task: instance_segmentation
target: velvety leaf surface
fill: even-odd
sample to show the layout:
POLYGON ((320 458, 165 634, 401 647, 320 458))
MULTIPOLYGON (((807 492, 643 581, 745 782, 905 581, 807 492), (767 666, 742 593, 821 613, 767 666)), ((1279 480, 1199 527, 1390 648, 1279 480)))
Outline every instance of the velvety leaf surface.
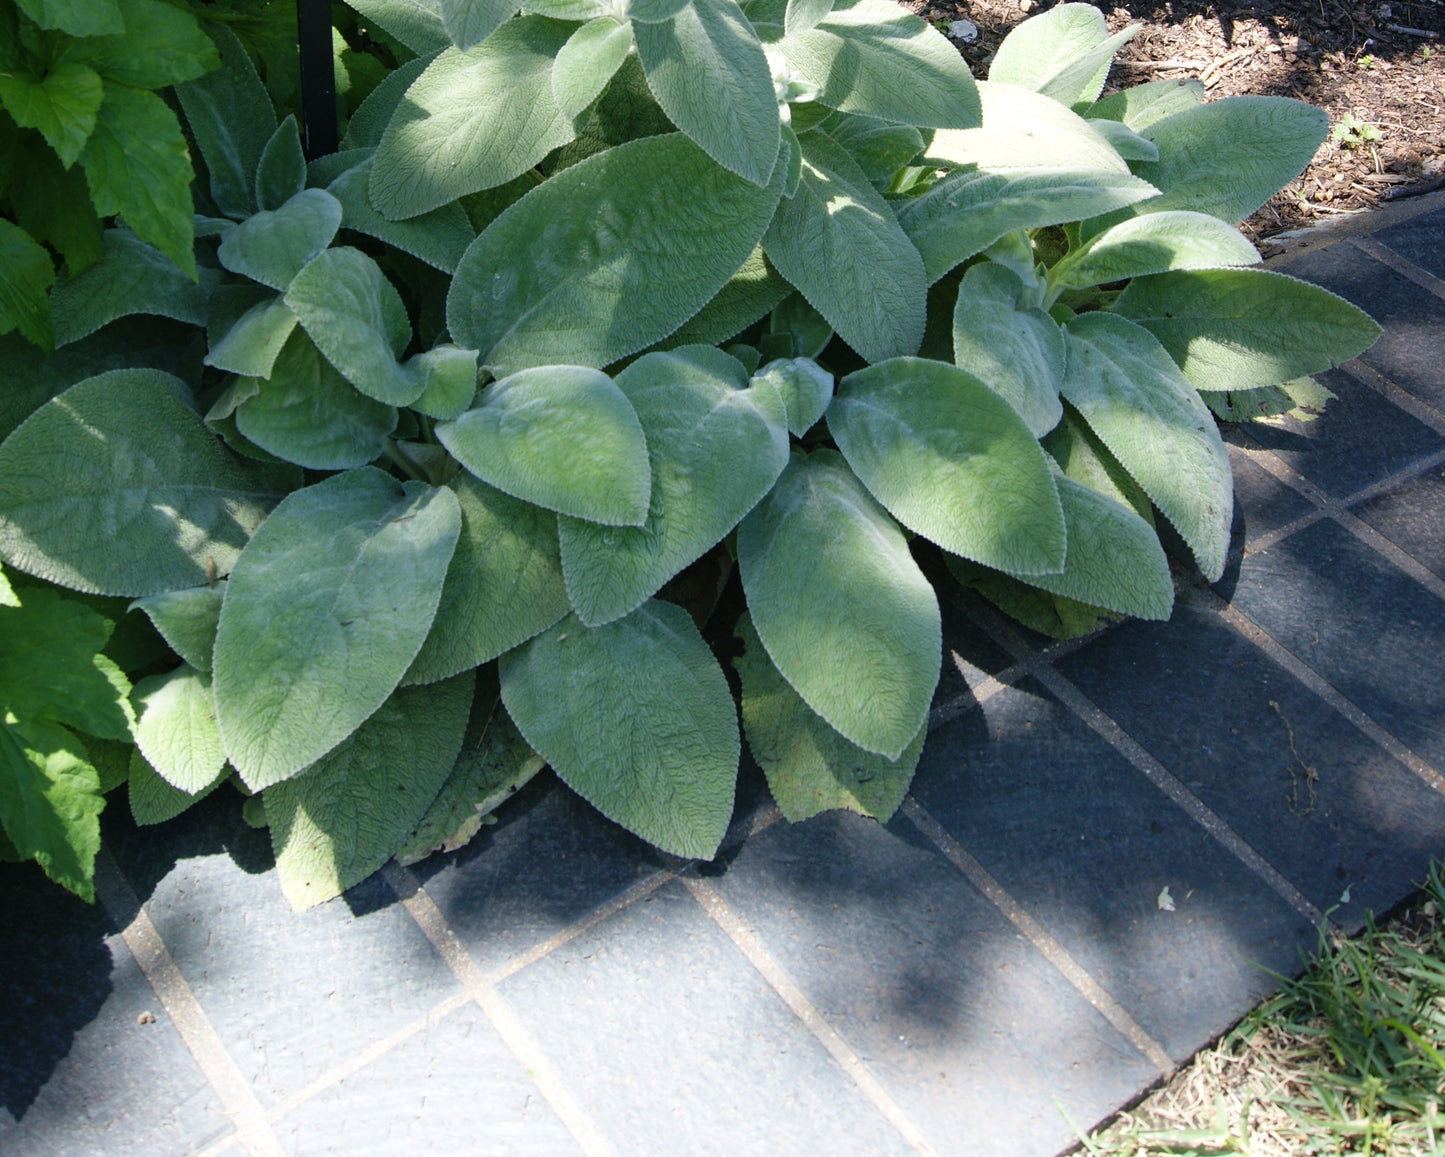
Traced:
POLYGON ((797 823, 829 809, 845 809, 886 822, 901 804, 916 767, 927 732, 926 722, 897 760, 890 760, 852 744, 809 707, 772 664, 747 614, 742 615, 735 632, 746 648, 733 662, 742 682, 741 710, 744 730, 750 751, 766 775, 770 791, 785 819, 797 823))
POLYGON ((157 370, 115 370, 76 384, 40 408, 0 446, 0 552, 10 564, 55 583, 91 593, 136 596, 195 586, 228 572, 253 531, 289 487, 283 474, 233 457, 212 437, 190 405, 189 393, 179 380, 157 370))
POLYGON ((255 179, 255 191, 258 210, 276 210, 306 188, 307 168, 296 117, 288 115, 265 145, 258 161, 255 179))
POLYGON ((353 111, 347 123, 345 134, 340 143, 342 150, 374 148, 379 145, 386 128, 407 90, 439 54, 439 50, 419 56, 400 65, 386 76, 353 111))
POLYGON ((208 673, 211 669, 216 631, 226 584, 225 580, 219 580, 217 584, 164 592, 135 600, 127 610, 142 610, 171 648, 189 665, 199 671, 208 673))
POLYGON ((752 378, 754 386, 766 384, 776 390, 783 401, 787 417, 788 431, 801 438, 823 415, 832 399, 834 391, 834 376, 808 357, 775 360, 762 367, 752 378))
POLYGON ((466 50, 486 39, 517 11, 520 5, 516 0, 441 0, 440 6, 443 26, 453 45, 459 49, 466 50))
POLYGON ((521 733, 565 782, 607 816, 665 851, 684 857, 707 859, 715 854, 731 815, 740 749, 736 712, 724 673, 686 611, 652 599, 626 617, 591 629, 572 616, 500 659, 501 699, 521 733))
POLYGON ((1066 477, 1098 492, 1131 509, 1153 527, 1155 523, 1152 501, 1139 485, 1072 407, 1065 406, 1064 416, 1058 425, 1040 442, 1066 477))
POLYGON ((477 351, 442 345, 416 355, 405 363, 403 370, 421 383, 421 391, 412 401, 411 408, 420 413, 442 420, 458 418, 469 406, 475 397, 477 384, 477 351))
POLYGON ((479 478, 514 496, 550 510, 614 526, 640 526, 646 518, 651 487, 646 438, 630 401, 606 374, 579 366, 549 366, 521 371, 486 387, 478 396, 476 405, 453 422, 438 424, 435 435, 459 462, 479 478))
POLYGON ((558 553, 557 515, 519 500, 466 474, 460 474, 448 484, 457 496, 462 518, 460 536, 445 577, 434 625, 404 678, 403 683, 432 682, 490 661, 558 622, 570 609, 558 553))
POLYGON ((894 124, 877 118, 853 114, 835 113, 821 128, 846 150, 876 187, 885 188, 895 174, 921 153, 924 147, 924 135, 912 125, 894 124))
POLYGON ((615 382, 631 402, 645 434, 651 469, 651 495, 646 520, 638 527, 608 527, 563 516, 559 522, 562 568, 571 602, 583 624, 596 626, 628 614, 655 593, 665 582, 718 543, 770 489, 789 459, 786 413, 780 396, 774 388, 744 389, 746 371, 734 358, 711 347, 685 347, 674 352, 645 354, 620 374, 615 382))
POLYGON ((300 911, 338 896, 385 864, 428 810, 447 777, 461 746, 472 702, 474 675, 469 672, 441 683, 398 690, 352 736, 300 776, 269 788, 264 798, 282 889, 294 909, 300 911))
POLYGON ((1163 348, 1145 329, 1114 315, 1096 312, 1079 316, 1065 328, 1069 359, 1062 393, 1141 486, 1190 547, 1203 573, 1212 582, 1222 575, 1233 508, 1233 486, 1228 458, 1210 412, 1163 348))
POLYGON ((136 684, 131 695, 136 711, 135 743, 152 768, 172 786, 192 796, 214 782, 227 761, 217 724, 210 675, 185 665, 165 674, 147 677, 136 684))
POLYGON ((913 358, 888 361, 843 378, 828 412, 828 426, 847 460, 871 492, 900 522, 950 551, 1014 574, 1058 573, 1065 561, 1064 525, 1048 462, 1024 421, 998 393, 970 373, 941 362, 913 358))
POLYGON ((1108 66, 1115 52, 1139 31, 1136 25, 1110 36, 1102 13, 1090 4, 1066 2, 1016 26, 1001 43, 989 68, 989 80, 1017 85, 1046 95, 1066 106, 1096 100, 1107 76, 1108 66))
POLYGON ((719 292, 753 252, 777 206, 780 188, 762 189, 720 168, 682 134, 667 134, 626 143, 569 167, 517 201, 486 228, 460 262, 447 302, 447 323, 455 342, 482 351, 481 362, 499 376, 526 367, 552 364, 607 365, 670 334, 719 292))
POLYGON ((139 750, 132 748, 126 778, 128 799, 132 815, 138 825, 146 826, 163 823, 178 816, 223 783, 226 778, 224 764, 209 784, 194 793, 183 791, 162 778, 139 750))
POLYGON ((1088 117, 1086 122, 1106 140, 1119 156, 1127 161, 1157 161, 1159 157, 1159 148, 1146 138, 1139 135, 1121 122, 1104 118, 1088 117))
POLYGON ((766 315, 795 290, 768 264, 760 246, 752 252, 742 266, 703 308, 659 344, 661 348, 674 348, 685 345, 722 343, 766 315))
POLYGON ((446 570, 460 533, 460 512, 454 492, 415 482, 401 484, 375 468, 364 468, 340 474, 287 496, 262 526, 233 571, 220 617, 214 654, 213 685, 219 726, 227 755, 253 791, 287 779, 335 747, 378 709, 400 682, 431 628, 446 570))
POLYGON ((1328 369, 1367 350, 1379 336, 1380 327, 1357 307, 1325 289, 1269 270, 1221 269, 1168 273, 1131 282, 1112 309, 1153 332, 1197 389, 1215 391, 1269 386, 1328 369))
POLYGON ((475 233, 460 204, 450 203, 402 221, 390 221, 371 206, 368 189, 373 160, 368 158, 337 177, 325 189, 343 205, 342 226, 378 239, 407 253, 446 273, 453 273, 463 253, 475 238, 475 233))
POLYGON ((577 118, 595 101, 627 57, 633 46, 632 24, 609 16, 595 18, 576 30, 556 56, 551 79, 554 98, 561 111, 569 118, 577 118))
POLYGON ((212 345, 205 359, 206 365, 247 377, 269 378, 276 362, 297 324, 296 316, 281 297, 269 295, 240 316, 220 340, 212 345))
POLYGON ((927 285, 922 260, 887 204, 843 148, 819 132, 802 134, 803 176, 796 196, 779 204, 776 216, 763 239, 763 249, 775 266, 852 347, 869 362, 915 353, 923 336, 927 285))
POLYGON ((1256 248, 1238 230, 1213 216, 1187 211, 1163 211, 1124 221, 1097 235, 1059 261, 1050 272, 1050 286, 1061 289, 1082 288, 1175 270, 1256 264, 1261 260, 1256 248))
POLYGON ((434 52, 449 45, 450 40, 443 21, 441 0, 347 0, 349 6, 371 20, 414 52, 423 55, 434 52))
POLYGON ((1086 111, 1087 118, 1109 118, 1119 121, 1135 132, 1140 133, 1152 123, 1203 103, 1205 89, 1202 83, 1192 78, 1188 79, 1154 81, 1129 87, 1099 100, 1086 111))
POLYGON ((977 166, 987 172, 1009 169, 1054 169, 1074 172, 1105 171, 1128 173, 1128 166, 1094 128, 1072 111, 1047 96, 1018 86, 991 81, 977 84, 982 106, 982 128, 935 130, 924 152, 925 160, 949 167, 977 166))
POLYGON ((871 752, 897 760, 922 728, 939 673, 941 626, 936 596, 910 555, 903 534, 836 452, 821 450, 807 456, 795 454, 772 491, 739 526, 738 559, 752 619, 772 661, 808 705, 848 739, 871 752))
POLYGON ((327 248, 342 223, 342 208, 338 201, 322 189, 306 189, 277 210, 257 212, 224 236, 217 251, 217 257, 225 268, 283 292, 302 268, 327 248))

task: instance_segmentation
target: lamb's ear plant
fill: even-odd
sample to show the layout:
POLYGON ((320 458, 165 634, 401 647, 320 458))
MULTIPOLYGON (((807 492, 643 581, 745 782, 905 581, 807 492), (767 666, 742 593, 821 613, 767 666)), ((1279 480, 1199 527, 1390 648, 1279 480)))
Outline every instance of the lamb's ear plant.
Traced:
POLYGON ((283 887, 298 908, 333 897, 387 861, 457 846, 544 763, 606 815, 676 856, 712 857, 730 821, 740 749, 739 710, 709 638, 737 653, 742 732, 789 819, 840 806, 886 819, 900 804, 921 752, 941 658, 940 608, 913 540, 940 547, 960 576, 1029 624, 1068 634, 1121 614, 1166 619, 1174 592, 1155 519, 1170 523, 1210 580, 1223 571, 1232 513, 1230 467, 1213 417, 1275 412, 1310 394, 1301 380, 1367 348, 1378 329, 1339 297, 1270 271, 1234 225, 1301 170, 1327 131, 1324 114, 1289 99, 1244 97, 1204 104, 1198 84, 1152 84, 1100 98, 1117 36, 1093 7, 1067 3, 1019 27, 978 84, 940 33, 887 0, 539 0, 417 5, 355 0, 362 15, 412 52, 354 111, 338 154, 304 162, 294 120, 279 118, 245 53, 215 29, 223 67, 178 88, 214 211, 196 220, 198 284, 181 277, 145 239, 118 227, 106 235, 106 257, 51 292, 59 343, 101 347, 144 313, 205 330, 204 369, 134 369, 81 379, 36 409, 0 447, 0 556, 14 569, 76 591, 129 598, 169 644, 170 662, 137 674, 130 804, 142 822, 171 814, 231 775, 270 825, 283 887), (747 603, 732 643, 713 613, 733 572, 747 603))

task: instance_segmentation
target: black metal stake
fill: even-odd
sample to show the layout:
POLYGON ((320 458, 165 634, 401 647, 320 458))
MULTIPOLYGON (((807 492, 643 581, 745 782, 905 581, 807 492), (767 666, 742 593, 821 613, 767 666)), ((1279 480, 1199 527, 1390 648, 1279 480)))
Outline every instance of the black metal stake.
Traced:
POLYGON ((304 151, 308 161, 335 152, 338 146, 330 0, 297 0, 301 103, 304 151))

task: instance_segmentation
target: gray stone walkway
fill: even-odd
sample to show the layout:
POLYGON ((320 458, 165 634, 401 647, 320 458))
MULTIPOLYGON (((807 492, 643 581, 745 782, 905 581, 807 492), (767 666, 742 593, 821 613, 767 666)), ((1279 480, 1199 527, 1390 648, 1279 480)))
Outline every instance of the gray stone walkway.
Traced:
POLYGON ((675 862, 626 835, 549 778, 539 778, 462 854, 386 871, 324 908, 293 916, 274 877, 266 834, 246 829, 233 802, 214 798, 170 826, 137 830, 116 805, 108 810, 96 908, 71 900, 29 867, 0 866, 0 1153, 7 1157, 330 1154, 951 1154, 1047 1157, 1133 1096, 1224 1030, 1273 986, 1265 970, 1295 971, 1323 913, 1348 930, 1407 895, 1445 843, 1445 199, 1423 199, 1367 232, 1320 234, 1276 267, 1339 291, 1381 320, 1386 335, 1361 359, 1323 377, 1340 398, 1314 423, 1231 432, 1240 506, 1231 566, 1212 589, 1181 569, 1179 606, 1169 624, 1125 623, 1082 644, 1044 645, 954 589, 945 606, 946 666, 913 794, 889 826, 835 814, 794 826, 779 820, 746 770, 735 831, 714 865, 675 862))

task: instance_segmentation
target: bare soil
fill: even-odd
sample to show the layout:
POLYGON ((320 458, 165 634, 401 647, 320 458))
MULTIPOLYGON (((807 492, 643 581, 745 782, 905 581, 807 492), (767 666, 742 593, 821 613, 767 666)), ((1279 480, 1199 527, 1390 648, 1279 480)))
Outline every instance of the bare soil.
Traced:
MULTIPOLYGON (((1238 94, 1280 95, 1305 100, 1327 111, 1333 131, 1307 169, 1242 226, 1256 242, 1338 215, 1368 211, 1386 201, 1445 188, 1445 0, 1138 0, 1124 8, 1098 3, 1112 32, 1138 22, 1143 29, 1117 56, 1106 91, 1157 79, 1196 78, 1204 83, 1207 100, 1238 94)), ((956 42, 976 75, 983 76, 1002 37, 1023 19, 1052 5, 1035 0, 921 0, 909 6, 942 28, 959 19, 972 21, 980 35, 971 43, 956 42)))

